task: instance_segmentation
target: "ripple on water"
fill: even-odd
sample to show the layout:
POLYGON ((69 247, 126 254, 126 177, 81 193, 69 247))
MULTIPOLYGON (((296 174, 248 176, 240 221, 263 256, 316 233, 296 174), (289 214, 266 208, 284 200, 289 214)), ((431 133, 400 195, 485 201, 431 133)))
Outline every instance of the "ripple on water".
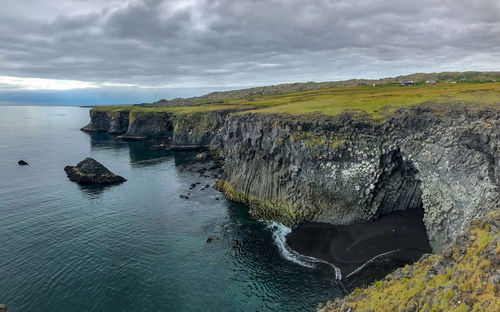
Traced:
POLYGON ((64 107, 0 107, 0 147, 0 168, 0 245, 2 249, 0 255, 0 302, 7 304, 14 311, 193 311, 295 311, 314 310, 317 304, 341 294, 333 281, 331 270, 323 268, 306 268, 284 258, 275 244, 272 231, 264 223, 249 219, 246 207, 228 202, 213 188, 189 190, 189 185, 200 180, 199 174, 180 169, 175 165, 185 163, 186 153, 149 152, 141 142, 120 142, 106 135, 83 133, 77 129, 88 122, 88 109, 64 107), (113 171, 127 178, 127 183, 107 188, 84 188, 67 180, 63 166, 77 163, 87 156, 97 159, 113 171), (28 159, 30 166, 22 169, 16 164, 19 159, 28 159), (189 200, 180 199, 179 194, 192 192, 189 200), (205 243, 208 236, 217 238, 212 244, 205 243), (234 248, 232 240, 237 240, 242 243, 234 248))

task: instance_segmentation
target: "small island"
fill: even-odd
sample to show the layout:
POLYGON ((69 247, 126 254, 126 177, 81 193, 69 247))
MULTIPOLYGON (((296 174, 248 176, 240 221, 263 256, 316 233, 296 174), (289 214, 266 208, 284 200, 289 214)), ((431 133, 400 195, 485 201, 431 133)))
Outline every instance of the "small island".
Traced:
POLYGON ((116 184, 121 183, 127 180, 121 176, 117 175, 113 173, 93 158, 85 158, 84 160, 77 164, 77 166, 66 166, 64 169, 69 179, 80 184, 85 185, 99 184, 104 185, 116 184))

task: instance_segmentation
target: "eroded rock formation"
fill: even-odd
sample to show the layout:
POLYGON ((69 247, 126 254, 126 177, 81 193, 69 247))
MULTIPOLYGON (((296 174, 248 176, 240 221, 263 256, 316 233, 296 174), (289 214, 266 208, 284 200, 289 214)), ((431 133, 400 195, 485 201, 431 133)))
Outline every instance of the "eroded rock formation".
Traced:
POLYGON ((109 171, 108 169, 94 159, 92 158, 86 158, 75 166, 66 166, 64 169, 67 175, 70 180, 84 185, 97 184, 114 184, 121 183, 126 181, 126 179, 109 171))

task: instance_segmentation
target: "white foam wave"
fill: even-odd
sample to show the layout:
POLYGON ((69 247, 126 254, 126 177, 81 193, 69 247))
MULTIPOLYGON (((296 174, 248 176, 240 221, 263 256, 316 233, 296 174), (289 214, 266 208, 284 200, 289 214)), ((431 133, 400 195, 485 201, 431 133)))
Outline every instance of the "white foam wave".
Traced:
POLYGON ((333 264, 326 261, 309 256, 303 255, 291 249, 286 242, 286 235, 291 232, 290 228, 282 224, 274 222, 269 222, 268 226, 273 232, 273 238, 275 243, 278 247, 281 253, 284 258, 290 261, 306 267, 312 268, 316 267, 320 263, 325 264, 329 266, 334 270, 335 274, 335 279, 340 280, 342 276, 340 269, 333 264))
POLYGON ((372 258, 359 267, 348 275, 347 278, 354 274, 355 274, 361 270, 370 263, 379 258, 390 254, 396 252, 400 250, 401 249, 397 249, 395 250, 389 251, 378 255, 372 258))

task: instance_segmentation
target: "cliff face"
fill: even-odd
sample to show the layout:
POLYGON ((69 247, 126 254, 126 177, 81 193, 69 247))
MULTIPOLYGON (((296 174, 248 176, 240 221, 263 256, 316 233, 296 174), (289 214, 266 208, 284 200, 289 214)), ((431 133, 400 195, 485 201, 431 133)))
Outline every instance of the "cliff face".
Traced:
POLYGON ((443 244, 451 242, 459 230, 474 217, 483 215, 492 205, 500 200, 499 182, 499 148, 500 120, 497 112, 464 111, 462 107, 447 110, 445 116, 430 108, 418 107, 402 111, 386 122, 375 125, 346 115, 335 118, 317 117, 295 119, 269 115, 235 115, 227 120, 223 134, 225 166, 222 178, 218 185, 230 198, 247 203, 256 217, 276 220, 290 224, 306 220, 343 224, 365 221, 392 211, 424 206, 425 214, 424 219, 432 248, 438 252, 443 244))
POLYGON ((87 131, 103 131, 107 132, 111 134, 122 134, 126 132, 129 126, 129 112, 125 111, 104 111, 92 109, 90 113, 91 122, 80 130, 87 131))
POLYGON ((148 114, 129 111, 127 130, 123 113, 106 115, 91 113, 92 122, 82 130, 104 130, 125 133, 124 137, 171 137, 173 147, 207 147, 220 150, 225 160, 223 176, 216 186, 231 199, 246 203, 255 217, 279 221, 291 225, 310 220, 341 224, 346 224, 368 220, 390 212, 423 206, 425 213, 424 219, 432 248, 438 252, 444 244, 452 241, 460 229, 474 217, 481 216, 500 199, 499 137, 500 133, 500 119, 498 111, 490 111, 450 105, 441 107, 420 105, 393 113, 383 121, 374 121, 360 114, 344 114, 333 117, 318 115, 293 116, 249 113, 236 114, 232 111, 218 111, 178 115, 164 112, 148 114))

